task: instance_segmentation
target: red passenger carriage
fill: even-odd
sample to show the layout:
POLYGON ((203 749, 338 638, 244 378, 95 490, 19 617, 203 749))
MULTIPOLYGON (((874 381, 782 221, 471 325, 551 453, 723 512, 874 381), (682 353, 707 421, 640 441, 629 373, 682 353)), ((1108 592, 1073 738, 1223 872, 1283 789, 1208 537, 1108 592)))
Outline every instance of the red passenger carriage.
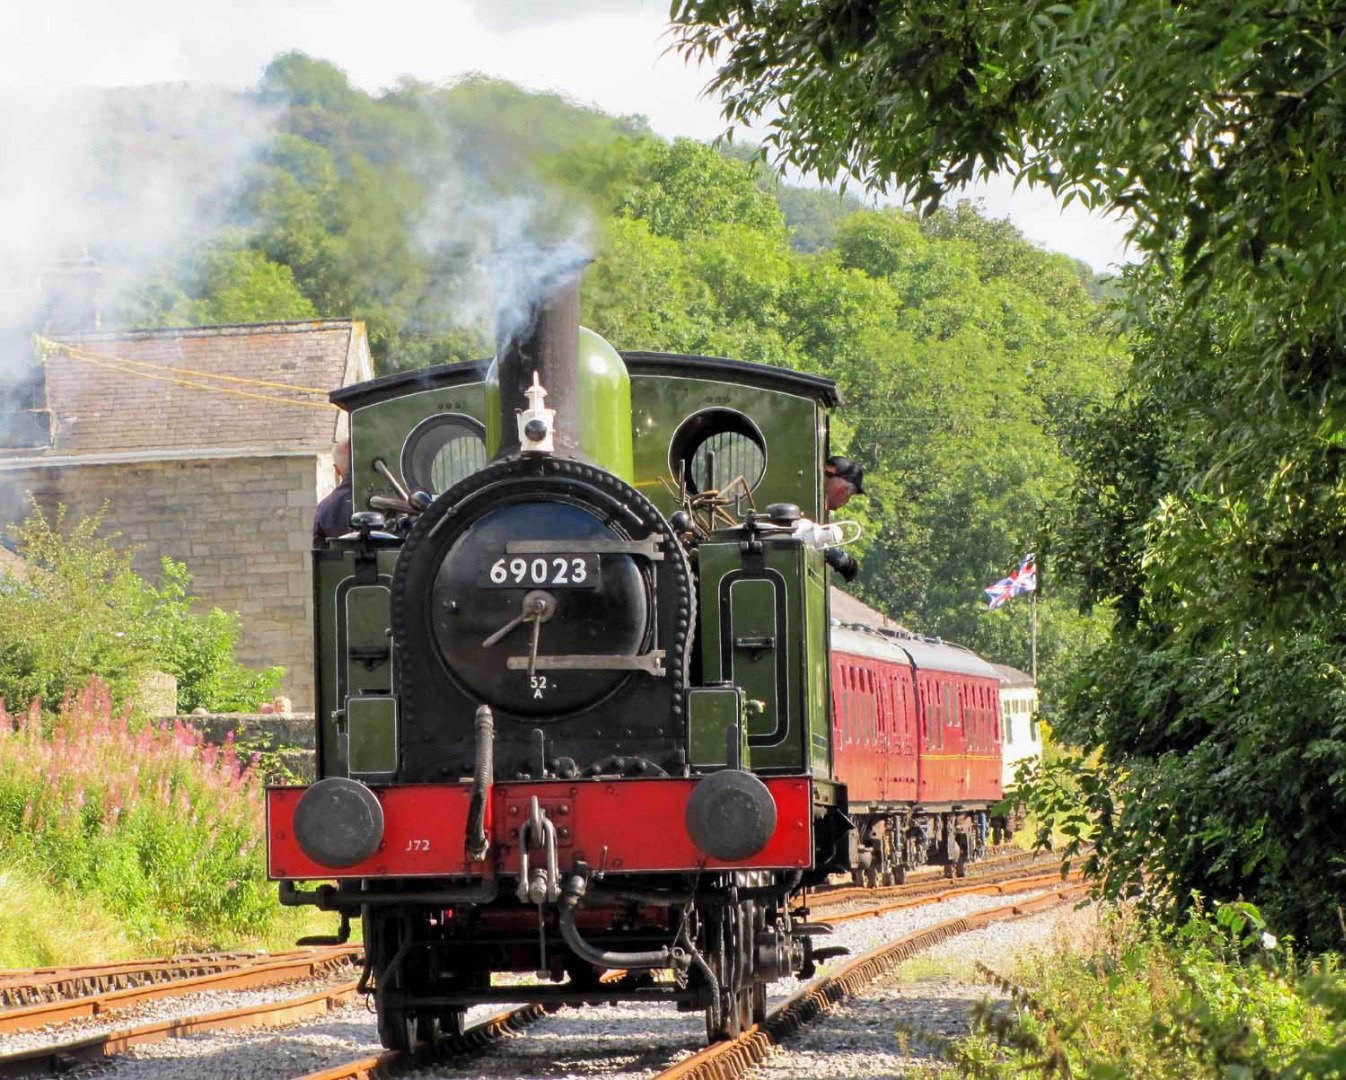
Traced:
POLYGON ((989 811, 1002 797, 999 686, 995 668, 967 649, 937 639, 911 634, 859 602, 834 590, 831 642, 834 753, 837 776, 846 784, 850 815, 857 827, 852 867, 857 880, 901 880, 907 869, 935 858, 945 860, 951 873, 963 874, 966 862, 985 848, 989 811))

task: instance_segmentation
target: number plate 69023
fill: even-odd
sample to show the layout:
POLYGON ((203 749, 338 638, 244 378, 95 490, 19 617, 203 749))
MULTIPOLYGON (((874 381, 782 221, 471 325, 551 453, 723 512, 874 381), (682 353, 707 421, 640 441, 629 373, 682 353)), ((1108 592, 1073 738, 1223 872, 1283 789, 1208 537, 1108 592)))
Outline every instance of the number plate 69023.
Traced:
POLYGON ((484 586, 500 588, 595 588, 599 583, 599 557, 595 554, 567 554, 561 555, 504 556, 490 564, 484 586))

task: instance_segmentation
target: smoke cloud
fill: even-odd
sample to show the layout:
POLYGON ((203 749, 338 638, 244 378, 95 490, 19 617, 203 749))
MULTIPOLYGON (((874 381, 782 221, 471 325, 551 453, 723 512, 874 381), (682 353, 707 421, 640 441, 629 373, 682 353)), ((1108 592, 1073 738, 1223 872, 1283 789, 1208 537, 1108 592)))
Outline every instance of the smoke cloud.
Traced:
POLYGON ((597 224, 588 203, 542 179, 527 157, 462 137, 460 133, 443 126, 433 148, 424 145, 416 168, 427 179, 428 193, 415 235, 433 267, 441 274, 435 308, 445 325, 470 332, 486 351, 493 351, 499 336, 508 336, 528 327, 541 298, 562 279, 566 279, 592 260, 597 244, 597 224))
POLYGON ((46 329, 70 329, 92 321, 89 269, 95 266, 100 307, 113 312, 149 277, 174 265, 224 227, 231 197, 270 134, 272 114, 249 98, 222 90, 182 85, 103 91, 0 91, 0 211, 0 389, 31 370, 32 354, 27 335, 46 329))
POLYGON ((91 330, 124 307, 152 276, 172 273, 225 226, 228 209, 248 166, 269 138, 273 115, 253 100, 227 91, 184 85, 101 91, 0 90, 0 269, 0 450, 39 447, 47 443, 45 385, 31 337, 91 330))

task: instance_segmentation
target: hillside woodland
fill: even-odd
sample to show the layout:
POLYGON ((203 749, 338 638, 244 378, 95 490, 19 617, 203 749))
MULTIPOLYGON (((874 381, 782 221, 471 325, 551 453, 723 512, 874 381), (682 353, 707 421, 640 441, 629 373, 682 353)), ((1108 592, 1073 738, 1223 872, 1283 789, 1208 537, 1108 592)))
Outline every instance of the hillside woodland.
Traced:
MULTIPOLYGON (((274 61, 246 101, 267 116, 268 129, 249 164, 218 195, 218 226, 121 290, 113 320, 147 326, 344 315, 365 319, 379 370, 393 371, 491 354, 495 311, 532 272, 549 245, 578 245, 595 260, 585 279, 584 321, 621 347, 727 355, 836 377, 849 403, 834 421, 833 444, 865 464, 867 496, 848 507, 865 526, 858 592, 922 632, 961 640, 999 660, 1029 666, 1027 604, 988 613, 980 590, 1048 540, 1044 528, 1073 478, 1059 438, 1086 404, 1106 401, 1121 378, 1125 356, 1088 268, 1030 245, 1013 227, 964 204, 922 220, 900 210, 867 208, 855 198, 788 185, 742 150, 657 138, 639 118, 620 118, 482 77, 441 87, 409 82, 376 96, 352 87, 339 68, 293 53, 274 61)), ((1049 680, 1064 658, 1100 636, 1107 616, 1079 616, 1071 596, 1048 586, 1041 609, 1041 668, 1049 680)), ((167 140, 151 121, 158 106, 152 89, 116 92, 107 102, 108 134, 123 169, 167 140)), ((174 130, 174 154, 192 141, 174 130)))

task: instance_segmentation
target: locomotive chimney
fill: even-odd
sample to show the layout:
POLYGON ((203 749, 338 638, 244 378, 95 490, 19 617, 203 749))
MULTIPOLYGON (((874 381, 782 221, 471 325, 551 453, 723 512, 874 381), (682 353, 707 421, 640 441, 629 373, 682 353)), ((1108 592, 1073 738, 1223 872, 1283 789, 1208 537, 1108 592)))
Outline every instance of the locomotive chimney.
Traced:
POLYGON ((526 318, 517 326, 502 324, 498 337, 495 369, 499 390, 499 458, 537 447, 521 437, 519 414, 540 404, 540 395, 528 396, 535 377, 546 392, 545 409, 554 410, 552 451, 556 456, 588 460, 582 448, 579 345, 580 285, 584 262, 576 262, 558 273, 539 290, 539 298, 526 318))

